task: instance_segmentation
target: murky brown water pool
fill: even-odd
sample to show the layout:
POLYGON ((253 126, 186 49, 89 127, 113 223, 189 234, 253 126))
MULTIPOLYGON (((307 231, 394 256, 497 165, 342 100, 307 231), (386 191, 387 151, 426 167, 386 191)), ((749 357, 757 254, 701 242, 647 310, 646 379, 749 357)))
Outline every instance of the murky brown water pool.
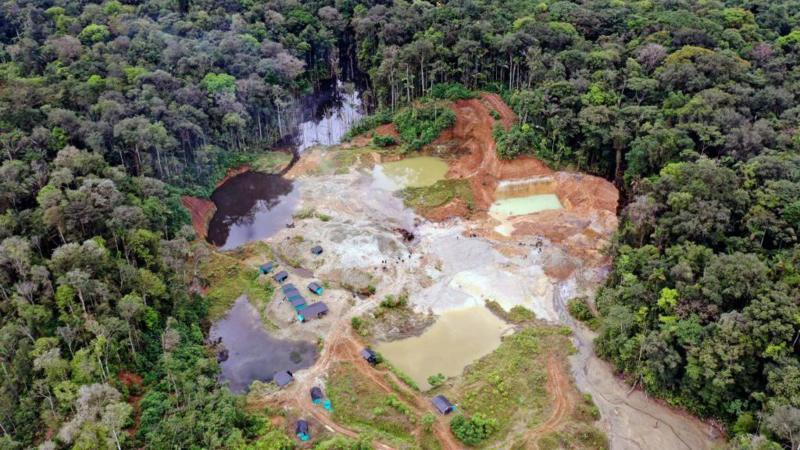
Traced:
POLYGON ((396 341, 381 343, 375 347, 388 361, 407 374, 424 390, 430 389, 427 377, 440 373, 448 377, 460 375, 466 366, 493 351, 501 344, 501 336, 510 327, 482 305, 443 313, 432 326, 425 331, 422 335, 396 341))

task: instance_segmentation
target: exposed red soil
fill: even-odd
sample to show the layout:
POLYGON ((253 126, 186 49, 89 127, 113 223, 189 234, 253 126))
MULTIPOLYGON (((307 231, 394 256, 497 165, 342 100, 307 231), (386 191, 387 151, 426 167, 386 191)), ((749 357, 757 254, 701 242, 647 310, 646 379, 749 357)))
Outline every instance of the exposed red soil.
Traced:
POLYGON ((356 146, 364 146, 370 143, 372 140, 373 135, 386 136, 391 136, 399 140, 399 134, 394 124, 392 123, 388 123, 379 126, 373 130, 355 137, 350 142, 350 144, 356 146))
POLYGON ((121 371, 118 375, 119 381, 126 386, 130 387, 135 385, 136 386, 141 386, 143 380, 141 376, 137 374, 131 372, 121 371))
POLYGON ((493 132, 496 121, 490 114, 491 108, 500 114, 500 122, 507 128, 515 121, 513 111, 495 94, 483 93, 481 98, 455 101, 451 106, 456 115, 455 126, 443 132, 433 145, 453 145, 459 157, 451 165, 449 176, 453 178, 462 178, 469 179, 474 193, 476 206, 481 209, 487 209, 494 200, 494 192, 500 180, 524 178, 551 174, 553 172, 541 160, 528 156, 523 156, 510 161, 500 160, 497 156, 493 132))
MULTIPOLYGON (((605 261, 602 249, 617 226, 616 211, 619 195, 613 184, 602 178, 579 173, 553 171, 542 160, 526 155, 510 160, 501 160, 497 156, 493 130, 498 122, 508 129, 515 121, 514 114, 498 95, 484 92, 480 98, 456 101, 450 106, 456 115, 455 125, 442 133, 429 149, 447 147, 455 158, 451 163, 448 177, 468 180, 473 192, 475 207, 478 211, 486 211, 497 198, 497 189, 501 182, 537 178, 544 180, 540 185, 525 185, 523 195, 554 193, 560 198, 564 209, 510 218, 509 223, 513 225, 512 238, 531 235, 541 236, 564 247, 569 254, 597 263, 605 261), (492 109, 501 117, 496 121, 491 114, 492 109)), ((471 213, 462 202, 455 201, 422 213, 429 220, 440 221, 455 216, 467 217, 471 213)), ((570 275, 572 267, 552 267, 548 274, 560 279, 570 275)))
POLYGON ((198 237, 202 239, 206 239, 208 231, 208 225, 212 216, 213 216, 216 211, 216 205, 210 200, 189 196, 182 196, 181 201, 182 205, 189 210, 191 217, 193 227, 198 237))
MULTIPOLYGON (((425 396, 408 388, 392 373, 386 370, 380 370, 368 364, 360 355, 360 349, 364 346, 349 334, 348 326, 344 322, 337 325, 330 335, 317 363, 301 378, 284 390, 278 393, 278 400, 281 405, 296 408, 301 414, 312 417, 329 430, 353 438, 359 437, 359 433, 335 422, 330 415, 311 402, 306 394, 314 384, 318 376, 328 372, 332 363, 350 362, 361 375, 367 378, 385 393, 394 393, 393 387, 386 381, 386 376, 406 394, 415 400, 411 407, 420 412, 429 411, 433 412, 433 407, 425 396)), ((447 422, 439 416, 433 427, 434 433, 441 444, 443 450, 457 450, 462 448, 451 434, 447 422)), ((379 449, 392 450, 392 446, 377 440, 372 443, 379 449)))
MULTIPOLYGON (((142 395, 128 395, 127 403, 133 407, 134 421, 131 427, 125 431, 132 437, 135 436, 139 428, 141 420, 141 404, 142 395)), ((120 382, 129 388, 133 388, 137 390, 141 388, 143 381, 142 377, 140 375, 130 372, 122 371, 117 375, 120 382)))
POLYGON ((215 188, 219 188, 221 186, 230 179, 236 176, 249 171, 252 169, 249 165, 244 165, 234 168, 230 168, 226 171, 226 175, 220 180, 216 183, 215 188))
POLYGON ((453 103, 452 108, 456 115, 456 122, 453 128, 442 133, 434 145, 450 145, 455 147, 458 157, 452 164, 448 175, 453 178, 464 178, 469 179, 475 195, 476 206, 481 209, 487 209, 495 199, 495 191, 500 181, 546 176, 554 176, 556 183, 556 192, 568 210, 583 207, 604 209, 615 212, 619 194, 611 183, 601 178, 587 175, 562 172, 556 173, 543 162, 535 157, 524 155, 512 160, 501 160, 497 155, 493 132, 496 121, 491 115, 490 110, 498 111, 501 123, 508 129, 515 120, 513 112, 497 94, 483 93, 480 99, 459 100, 453 103))
POLYGON ((376 135, 387 136, 391 136, 399 139, 399 133, 393 123, 389 123, 385 124, 379 126, 374 130, 376 135))

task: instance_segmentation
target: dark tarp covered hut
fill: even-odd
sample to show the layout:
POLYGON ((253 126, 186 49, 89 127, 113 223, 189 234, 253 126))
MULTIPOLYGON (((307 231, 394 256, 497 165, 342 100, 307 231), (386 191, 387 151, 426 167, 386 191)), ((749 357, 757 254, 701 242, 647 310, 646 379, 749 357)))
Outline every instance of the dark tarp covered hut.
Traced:
POLYGON ((441 414, 448 414, 454 410, 455 410, 455 406, 445 397, 442 395, 438 395, 432 399, 432 403, 441 414))
POLYGON ((282 371, 276 373, 273 377, 273 381, 280 387, 286 386, 291 383, 294 379, 292 373, 289 371, 282 371))

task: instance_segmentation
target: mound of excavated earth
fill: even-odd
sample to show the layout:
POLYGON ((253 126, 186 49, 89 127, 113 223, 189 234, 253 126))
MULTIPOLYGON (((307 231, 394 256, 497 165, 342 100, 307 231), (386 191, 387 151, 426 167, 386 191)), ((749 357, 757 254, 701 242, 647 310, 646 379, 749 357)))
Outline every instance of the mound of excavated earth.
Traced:
MULTIPOLYGON (((496 121, 492 116, 492 110, 500 114, 499 122, 507 128, 514 122, 514 113, 496 94, 485 93, 480 98, 456 101, 451 106, 457 117, 454 127, 444 132, 431 147, 444 149, 455 155, 447 178, 467 179, 472 187, 476 209, 486 212, 497 199, 542 194, 556 194, 564 209, 544 211, 535 214, 507 217, 495 215, 486 223, 482 234, 489 235, 494 231, 498 239, 506 238, 515 239, 525 236, 540 236, 560 245, 572 255, 598 262, 603 259, 601 251, 617 227, 616 209, 619 195, 614 185, 602 178, 579 173, 555 172, 540 160, 530 156, 522 156, 510 161, 498 159, 493 132, 496 121)), ((462 213, 464 209, 457 200, 425 213, 430 220, 441 220, 462 213)))

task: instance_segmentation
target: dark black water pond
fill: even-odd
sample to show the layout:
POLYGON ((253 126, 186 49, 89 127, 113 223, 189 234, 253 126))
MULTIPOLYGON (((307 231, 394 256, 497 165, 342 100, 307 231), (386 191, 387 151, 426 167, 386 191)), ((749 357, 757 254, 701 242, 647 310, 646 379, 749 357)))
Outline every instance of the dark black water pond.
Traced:
POLYGON ((230 179, 214 191, 211 197, 217 209, 208 226, 208 241, 224 250, 234 248, 247 242, 270 236, 292 221, 292 216, 299 198, 299 193, 292 182, 278 175, 255 172, 245 172, 230 179))
MULTIPOLYGON (((292 221, 292 216, 300 196, 292 182, 276 174, 266 174, 254 172, 247 172, 230 179, 214 191, 211 197, 217 209, 208 226, 208 241, 223 250, 231 249, 251 241, 269 237, 292 221)), ((354 85, 332 80, 315 93, 302 99, 298 106, 298 118, 292 132, 281 140, 278 147, 291 147, 296 157, 304 150, 315 145, 337 145, 349 129, 362 117, 361 94, 354 85)))
POLYGON ((317 349, 314 343, 303 341, 282 340, 272 336, 265 330, 258 312, 245 297, 240 297, 224 318, 214 324, 210 331, 210 340, 222 339, 222 344, 228 351, 228 359, 220 363, 221 369, 221 380, 228 383, 233 393, 245 393, 254 380, 270 381, 276 372, 285 370, 294 371, 310 367, 317 358, 317 349))

